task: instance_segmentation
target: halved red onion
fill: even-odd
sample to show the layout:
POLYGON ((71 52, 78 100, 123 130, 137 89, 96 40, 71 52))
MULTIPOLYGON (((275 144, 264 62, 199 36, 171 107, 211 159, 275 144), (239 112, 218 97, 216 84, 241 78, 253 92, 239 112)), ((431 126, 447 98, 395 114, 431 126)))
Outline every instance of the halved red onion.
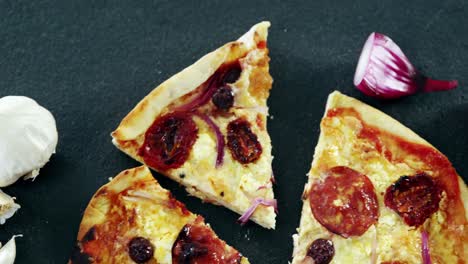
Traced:
POLYGON ((238 220, 238 222, 242 225, 243 225, 248 222, 250 218, 256 209, 259 205, 269 206, 273 207, 276 213, 278 212, 277 207, 277 200, 275 199, 266 199, 258 197, 252 201, 252 204, 247 210, 238 220))
POLYGON ((432 262, 430 257, 429 246, 429 241, 428 234, 425 230, 421 231, 421 241, 422 243, 421 248, 422 254, 423 264, 432 264, 432 262))
POLYGON ((217 140, 217 150, 216 167, 218 167, 223 164, 224 154, 224 150, 225 142, 224 137, 219 128, 208 115, 204 114, 205 113, 196 112, 195 115, 196 115, 201 119, 208 125, 215 135, 217 140))
POLYGON ((454 80, 446 81, 431 79, 418 72, 401 50, 389 37, 380 33, 372 32, 368 38, 361 53, 354 77, 354 85, 365 94, 374 97, 385 99, 392 99, 413 94, 420 91, 425 92, 440 91, 453 89, 458 86, 458 81, 454 80))

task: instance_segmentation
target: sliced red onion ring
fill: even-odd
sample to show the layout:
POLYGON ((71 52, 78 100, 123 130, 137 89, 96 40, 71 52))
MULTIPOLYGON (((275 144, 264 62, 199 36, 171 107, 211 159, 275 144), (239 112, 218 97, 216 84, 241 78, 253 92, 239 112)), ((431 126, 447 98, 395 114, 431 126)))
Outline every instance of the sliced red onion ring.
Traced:
POLYGON ((413 94, 420 91, 425 92, 440 91, 453 89, 458 86, 458 81, 454 80, 448 81, 434 80, 429 78, 418 72, 401 50, 389 37, 375 32, 370 34, 362 50, 356 70, 354 78, 354 85, 360 90, 367 95, 383 99, 393 99, 413 94))
POLYGON ((257 188, 257 191, 263 189, 271 188, 272 186, 272 182, 269 182, 269 183, 262 185, 257 188))
POLYGON ((427 232, 423 230, 421 233, 421 237, 422 247, 421 245, 422 254, 423 264, 432 264, 432 262, 430 256, 429 247, 428 234, 427 232))
POLYGON ((275 199, 266 199, 258 197, 252 201, 252 204, 247 210, 238 220, 238 222, 242 225, 243 225, 248 222, 250 218, 256 209, 260 204, 266 206, 272 206, 277 214, 278 210, 277 209, 277 200, 275 199))
POLYGON ((221 132, 219 127, 213 122, 209 116, 203 113, 197 112, 194 114, 197 116, 201 119, 208 125, 215 135, 217 140, 217 150, 216 167, 218 167, 223 164, 224 154, 224 150, 225 142, 223 134, 221 132))
POLYGON ((203 90, 200 94, 195 96, 192 100, 185 104, 179 106, 174 109, 174 111, 178 111, 183 112, 188 111, 192 111, 201 106, 205 104, 210 100, 217 88, 217 82, 218 78, 214 75, 213 74, 204 84, 205 86, 203 90))

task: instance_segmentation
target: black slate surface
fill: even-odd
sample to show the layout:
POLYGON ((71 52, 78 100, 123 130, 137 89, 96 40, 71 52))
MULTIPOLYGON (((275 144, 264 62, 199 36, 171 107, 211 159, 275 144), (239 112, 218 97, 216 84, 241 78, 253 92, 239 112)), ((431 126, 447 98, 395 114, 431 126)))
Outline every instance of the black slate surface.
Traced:
POLYGON ((0 228, 0 241, 5 242, 11 235, 20 233, 25 236, 17 240, 17 263, 65 263, 72 247, 83 211, 93 193, 113 175, 139 164, 112 147, 109 134, 136 103, 162 81, 192 63, 202 55, 239 36, 257 22, 269 19, 272 23, 269 40, 271 59, 271 73, 275 80, 269 103, 272 117, 268 124, 274 146, 274 170, 277 181, 275 189, 280 211, 275 232, 251 224, 241 227, 234 222, 238 216, 224 208, 202 203, 197 199, 187 196, 183 188, 159 175, 154 176, 192 211, 203 215, 221 237, 249 257, 252 263, 287 263, 292 253, 292 236, 299 222, 301 202, 300 198, 319 133, 319 125, 327 95, 335 89, 356 97, 386 112, 421 135, 448 156, 461 175, 468 175, 467 155, 468 101, 465 95, 468 81, 468 8, 466 0, 425 1, 324 1, 138 1, 123 3, 107 1, 12 1, 0 1, 0 95, 27 95, 52 111, 58 124, 59 142, 56 154, 34 182, 21 181, 3 190, 17 197, 22 207, 15 216, 0 228), (378 31, 389 35, 399 44, 415 65, 429 75, 444 79, 459 79, 461 86, 456 90, 442 93, 422 94, 391 102, 381 102, 364 96, 352 87, 352 79, 361 47, 371 31, 378 31))

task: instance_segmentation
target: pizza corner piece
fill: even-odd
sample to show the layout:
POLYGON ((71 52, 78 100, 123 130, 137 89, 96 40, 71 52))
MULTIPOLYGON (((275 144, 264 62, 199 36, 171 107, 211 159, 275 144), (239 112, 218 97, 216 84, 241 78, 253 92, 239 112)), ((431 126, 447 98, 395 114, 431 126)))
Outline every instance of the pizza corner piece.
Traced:
POLYGON ((467 195, 467 186, 445 156, 426 141, 394 119, 374 108, 338 92, 334 92, 329 96, 325 113, 321 122, 321 131, 303 195, 303 205, 300 225, 294 237, 293 264, 364 263, 388 264, 393 263, 466 263, 468 251, 467 213, 466 209, 467 195))
POLYGON ((79 230, 76 244, 68 264, 89 263, 158 263, 162 264, 185 263, 216 263, 221 259, 226 261, 222 263, 249 263, 248 259, 244 257, 235 249, 219 238, 201 216, 192 213, 186 209, 185 205, 173 198, 170 192, 162 188, 154 178, 146 165, 121 172, 110 182, 99 189, 92 198, 85 211, 79 230))
POLYGON ((238 40, 228 43, 208 54, 162 83, 141 100, 125 118, 111 135, 115 146, 136 160, 183 185, 189 193, 205 201, 226 207, 242 215, 238 220, 242 223, 251 220, 266 228, 275 228, 276 208, 272 184, 273 175, 272 166, 271 142, 267 129, 267 120, 268 112, 267 101, 273 80, 269 73, 269 61, 267 41, 269 22, 262 22, 255 25, 238 40))

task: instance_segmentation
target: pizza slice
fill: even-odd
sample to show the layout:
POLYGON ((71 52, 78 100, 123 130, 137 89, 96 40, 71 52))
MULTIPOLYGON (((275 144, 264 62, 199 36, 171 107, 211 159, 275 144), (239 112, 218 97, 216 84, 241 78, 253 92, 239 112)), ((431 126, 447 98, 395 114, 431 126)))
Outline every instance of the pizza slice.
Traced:
POLYGON ((466 203, 468 198, 466 186, 446 157, 426 141, 398 122, 385 114, 359 101, 336 92, 329 96, 324 117, 321 122, 321 133, 316 147, 311 169, 308 175, 308 182, 304 188, 302 214, 298 234, 294 235, 293 264, 312 263, 319 264, 330 263, 378 263, 383 264, 410 263, 466 263, 468 251, 468 233, 466 203))
POLYGON ((203 217, 194 214, 187 210, 185 205, 173 198, 170 192, 162 188, 154 178, 146 166, 142 166, 121 172, 110 182, 99 189, 93 197, 85 211, 79 230, 76 245, 68 264, 97 263, 137 263, 172 264, 245 264, 250 262, 236 250, 217 237, 209 225, 205 224, 203 217))
POLYGON ((114 145, 133 158, 176 181, 184 185, 189 193, 206 201, 224 206, 242 215, 240 222, 246 222, 249 218, 266 228, 275 228, 276 204, 272 187, 272 160, 270 139, 266 126, 268 112, 267 101, 273 80, 269 74, 269 59, 266 45, 269 22, 263 22, 254 26, 237 41, 231 42, 204 56, 192 65, 168 79, 152 91, 126 116, 112 135, 114 145))

